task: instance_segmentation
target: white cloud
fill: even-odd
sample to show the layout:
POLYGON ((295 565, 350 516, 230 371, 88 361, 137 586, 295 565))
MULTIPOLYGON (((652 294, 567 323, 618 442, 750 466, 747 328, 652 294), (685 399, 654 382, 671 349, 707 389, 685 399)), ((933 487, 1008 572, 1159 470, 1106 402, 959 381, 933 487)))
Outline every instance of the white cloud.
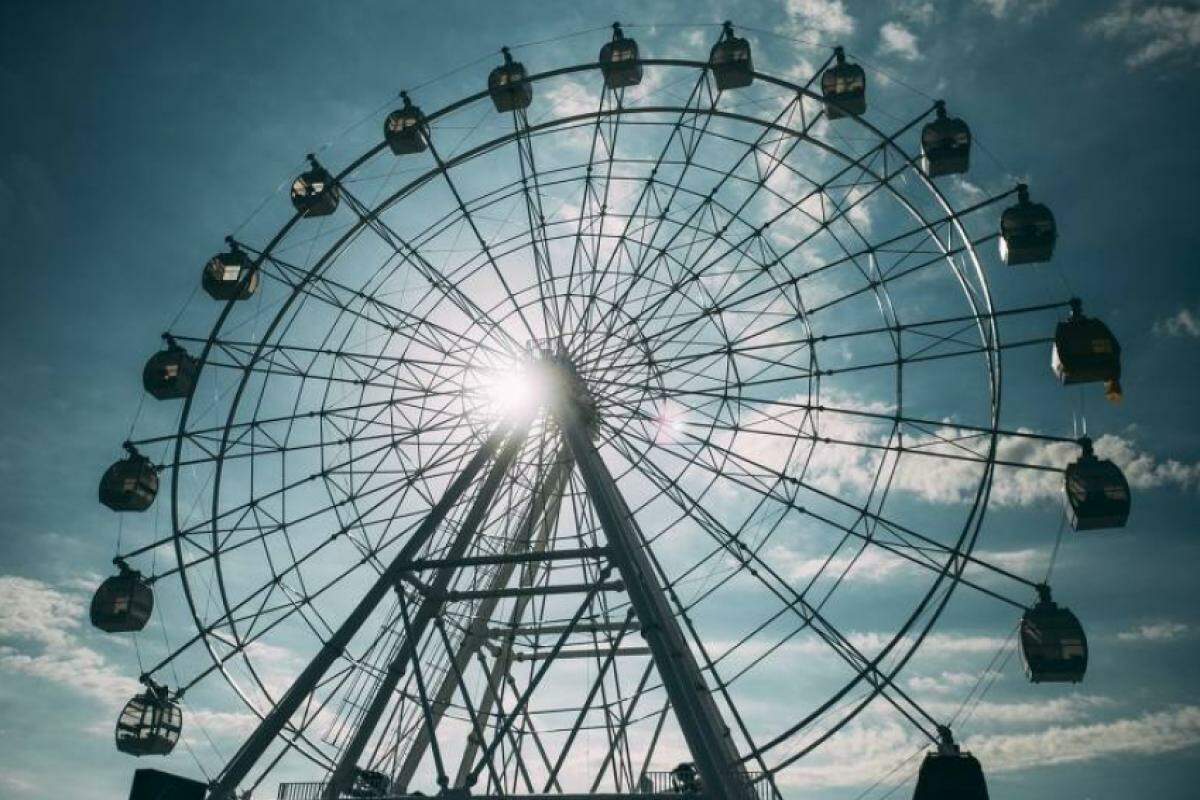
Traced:
POLYGON ((996 550, 975 550, 974 555, 981 560, 1012 572, 1025 573, 1039 567, 1044 567, 1048 557, 1048 552, 1040 548, 1024 548, 1026 549, 1004 551, 996 550))
POLYGON ((59 684, 77 692, 109 704, 121 703, 137 693, 140 688, 136 680, 116 670, 100 653, 83 646, 49 649, 39 654, 23 653, 13 647, 0 647, 0 670, 24 674, 59 684))
POLYGON ((7 792, 11 792, 17 794, 30 794, 42 787, 37 786, 28 774, 9 770, 0 774, 0 787, 7 792))
POLYGON ((1098 456, 1110 459, 1120 467, 1133 488, 1146 489, 1169 487, 1184 489, 1200 487, 1200 463, 1185 463, 1171 458, 1160 460, 1147 452, 1139 450, 1134 442, 1120 436, 1107 434, 1096 440, 1095 447, 1098 456))
POLYGON ((949 671, 944 671, 937 675, 917 675, 907 678, 907 685, 912 691, 940 694, 959 693, 975 685, 979 680, 979 675, 973 673, 949 671))
POLYGON ((787 25, 782 27, 788 32, 794 34, 801 34, 807 31, 815 31, 830 35, 845 36, 853 33, 857 22, 847 11, 843 0, 785 0, 784 9, 789 19, 787 25))
POLYGON ((7 642, 0 646, 0 670, 39 678, 59 684, 79 693, 112 704, 122 703, 138 691, 137 681, 108 662, 103 655, 81 643, 78 633, 85 615, 85 598, 40 581, 14 576, 0 576, 0 639, 7 642))
POLYGON ((768 561, 786 578, 794 582, 806 582, 820 573, 827 577, 845 576, 846 580, 864 580, 870 582, 883 582, 914 566, 910 562, 878 548, 871 547, 859 553, 858 548, 846 548, 831 559, 828 554, 806 557, 780 544, 771 548, 766 555, 768 561))
POLYGON ((1172 621, 1161 621, 1141 625, 1131 630, 1120 632, 1117 637, 1120 641, 1133 642, 1159 642, 1175 640, 1190 632, 1191 628, 1188 624, 1172 621))
MULTIPOLYGON (((1073 694, 1044 700, 1015 702, 998 702, 984 701, 975 705, 970 715, 970 724, 974 728, 984 725, 1038 725, 1084 721, 1096 711, 1114 706, 1116 701, 1108 697, 1082 694, 1073 694)), ((939 700, 922 704, 924 708, 936 717, 947 719, 955 715, 961 708, 961 701, 939 700)))
POLYGON ((1189 308, 1184 308, 1172 315, 1154 322, 1153 331, 1158 336, 1175 337, 1200 338, 1200 316, 1189 308))
POLYGON ((932 0, 901 0, 897 2, 892 2, 897 12, 914 24, 926 25, 933 21, 936 14, 936 8, 932 0))
MULTIPOLYGON (((230 712, 199 708, 189 708, 186 713, 185 732, 191 726, 212 736, 227 739, 242 740, 256 729, 259 721, 258 717, 248 712, 230 712)), ((202 742, 207 738, 202 735, 193 738, 195 742, 202 742)))
POLYGON ((1122 40, 1136 48, 1126 56, 1126 65, 1135 68, 1169 57, 1193 56, 1200 48, 1200 7, 1192 3, 1167 2, 1138 5, 1126 0, 1118 6, 1090 22, 1086 28, 1088 32, 1109 40, 1122 40))
MULTIPOLYGON (((1200 486, 1200 463, 1185 463, 1172 458, 1162 459, 1139 448, 1133 440, 1114 434, 1105 434, 1094 442, 1097 456, 1111 460, 1121 469, 1133 489, 1150 489, 1168 487, 1188 489, 1200 486)), ((930 459, 927 468, 903 471, 905 488, 932 502, 962 502, 969 499, 977 480, 976 465, 969 462, 955 462, 930 459)), ((992 490, 992 502, 1000 505, 1021 506, 1044 501, 1056 501, 1062 497, 1062 476, 1054 472, 1018 468, 1002 467, 997 469, 992 490)), ((1019 463, 1063 467, 1078 458, 1079 448, 1073 443, 1040 441, 1016 437, 1004 437, 999 441, 997 459, 1019 463)), ((941 435, 953 435, 952 429, 948 428, 941 435)))
POLYGON ((47 647, 61 647, 74 641, 73 630, 78 628, 83 612, 81 597, 66 593, 40 581, 14 576, 1 576, 0 581, 0 638, 19 638, 47 647))
MULTIPOLYGON (((897 454, 878 448, 888 443, 889 426, 885 422, 827 411, 816 420, 802 408, 807 399, 798 397, 751 410, 742 417, 732 450, 740 456, 774 471, 802 472, 796 462, 804 463, 803 481, 825 491, 849 497, 869 491, 881 466, 888 468, 897 454), (821 438, 807 462, 807 448, 793 448, 795 432, 821 438)), ((978 461, 933 457, 937 455, 962 456, 962 432, 950 423, 926 436, 906 435, 905 447, 931 455, 903 454, 893 487, 934 504, 957 504, 972 501, 983 469, 978 461)), ((1159 457, 1141 449, 1132 438, 1107 433, 1094 441, 1095 453, 1116 463, 1134 489, 1175 488, 1185 490, 1200 487, 1200 464, 1159 457)), ((1024 506, 1047 501, 1060 501, 1063 495, 1063 475, 1055 471, 1000 466, 995 470, 990 503, 1002 506, 1024 506)), ((1081 450, 1074 442, 1045 441, 1019 436, 1004 436, 998 440, 996 459, 1007 462, 1063 468, 1078 458, 1081 450)), ((823 392, 822 401, 844 411, 888 414, 886 404, 866 403, 848 394, 823 392)))
POLYGON ((564 80, 555 83, 553 87, 546 93, 546 98, 549 103, 555 117, 564 117, 594 112, 599 107, 598 93, 593 87, 574 80, 564 80))
POLYGON ((977 5, 981 6, 997 19, 1017 18, 1023 21, 1027 20, 1044 12, 1054 5, 1055 0, 976 0, 977 5))
POLYGON ((894 722, 877 725, 851 724, 834 738, 827 747, 823 747, 811 756, 803 759, 777 777, 777 783, 784 788, 804 789, 850 787, 873 784, 877 778, 890 773, 898 763, 910 758, 923 746, 911 729, 894 722))
MULTIPOLYGON (((1171 752, 1200 744, 1200 706, 1187 706, 1133 717, 1073 725, 1056 725, 1040 731, 974 735, 966 738, 962 745, 979 758, 987 775, 1058 764, 1088 762, 1117 756, 1152 755, 1171 752)), ((871 785, 884 776, 911 777, 921 761, 916 757, 930 746, 908 727, 893 721, 879 724, 852 724, 822 749, 785 771, 778 780, 782 786, 812 789, 871 785)), ((1021 703, 1004 710, 1000 703, 989 710, 1011 722, 1054 717, 1039 713, 1034 703, 1021 703)), ((1072 708, 1069 701, 1056 709, 1071 715, 1110 705, 1108 699, 1085 697, 1072 708)))
POLYGON ((903 25, 897 22, 887 22, 881 26, 878 52, 882 55, 894 55, 904 60, 913 61, 920 59, 921 55, 917 43, 917 38, 915 34, 903 25))
POLYGON ((1075 726, 1056 726, 1034 733, 979 736, 968 738, 964 746, 975 753, 989 770, 1002 771, 1093 760, 1120 755, 1154 755, 1182 749, 1200 744, 1200 706, 1186 706, 1173 710, 1145 714, 1139 717, 1075 726))
MULTIPOLYGON (((919 647, 922 656, 973 655, 992 655, 1010 644, 1009 638, 994 636, 935 633, 926 636, 919 647)), ((869 657, 875 657, 892 639, 894 635, 868 631, 846 633, 846 639, 860 652, 869 657)), ((789 647, 795 649, 796 653, 808 655, 830 652, 828 645, 815 636, 795 640, 789 647)), ((905 636, 897 646, 903 651, 911 647, 914 643, 912 638, 905 636)))

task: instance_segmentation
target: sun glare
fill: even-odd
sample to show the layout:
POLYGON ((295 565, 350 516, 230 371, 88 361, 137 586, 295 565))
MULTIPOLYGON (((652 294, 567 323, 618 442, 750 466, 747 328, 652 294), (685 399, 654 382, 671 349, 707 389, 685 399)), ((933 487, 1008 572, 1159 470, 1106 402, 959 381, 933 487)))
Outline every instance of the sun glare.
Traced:
POLYGON ((480 407, 486 414, 500 418, 535 413, 546 398, 547 386, 546 376, 534 364, 526 363, 488 370, 481 377, 479 384, 479 395, 480 407))

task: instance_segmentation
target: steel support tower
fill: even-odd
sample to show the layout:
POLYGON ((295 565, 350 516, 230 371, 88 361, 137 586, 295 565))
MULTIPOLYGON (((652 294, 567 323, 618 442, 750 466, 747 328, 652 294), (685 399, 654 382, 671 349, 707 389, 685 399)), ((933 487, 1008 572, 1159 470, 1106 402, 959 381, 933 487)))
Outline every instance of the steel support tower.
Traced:
MULTIPOLYGON (((608 563, 592 584, 561 587, 564 592, 626 591, 632 611, 627 627, 641 632, 702 782, 704 797, 726 800, 751 800, 758 797, 744 770, 738 750, 648 556, 643 533, 594 442, 597 410, 589 391, 568 359, 540 352, 525 365, 528 378, 539 386, 538 408, 524 410, 501 422, 446 490, 445 494, 340 626, 233 757, 211 788, 211 800, 229 800, 255 765, 389 591, 406 581, 417 586, 422 599, 413 614, 404 611, 404 636, 360 717, 321 793, 322 800, 339 800, 352 786, 363 753, 394 696, 400 680, 415 659, 422 638, 450 600, 481 599, 473 623, 452 657, 452 666, 425 705, 425 722, 395 777, 395 796, 402 797, 450 702, 458 675, 482 645, 482 636, 501 597, 517 598, 509 623, 515 629, 529 600, 540 592, 533 585, 536 571, 555 559, 601 557, 608 563), (507 554, 472 557, 472 547, 507 475, 525 444, 533 415, 540 414, 557 433, 560 444, 549 471, 531 497, 507 554), (551 551, 546 548, 571 471, 577 469, 606 540, 606 547, 572 551, 551 551), (436 560, 421 560, 418 555, 491 462, 449 549, 436 560), (500 565, 488 587, 468 592, 450 591, 456 570, 484 562, 500 565), (526 570, 519 587, 504 589, 515 569, 523 564, 526 570), (415 577, 416 572, 431 573, 427 583, 415 577), (620 580, 607 580, 614 571, 620 580)), ((483 742, 472 736, 452 782, 439 765, 443 795, 466 798, 492 753, 488 750, 473 764, 483 742)), ((479 715, 487 714, 495 700, 495 687, 505 678, 512 659, 510 636, 492 666, 488 693, 480 700, 479 715)))

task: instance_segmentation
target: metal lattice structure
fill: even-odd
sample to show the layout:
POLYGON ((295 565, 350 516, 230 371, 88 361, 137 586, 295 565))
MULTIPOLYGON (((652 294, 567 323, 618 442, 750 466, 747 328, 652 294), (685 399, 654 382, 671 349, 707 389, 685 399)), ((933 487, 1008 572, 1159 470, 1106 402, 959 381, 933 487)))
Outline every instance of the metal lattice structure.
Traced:
POLYGON ((966 170, 965 150, 940 170, 914 148, 922 123, 948 124, 941 102, 890 126, 820 86, 823 73, 851 68, 840 49, 808 77, 787 79, 758 71, 727 26, 721 61, 647 58, 618 31, 603 60, 529 74, 507 54, 489 89, 427 112, 404 99, 378 143, 339 171, 314 159, 292 192, 297 212, 268 242, 237 241, 204 269, 205 290, 222 304, 208 333, 173 332, 167 353, 189 352, 184 390, 148 373, 163 396, 183 398, 176 432, 134 440, 130 455, 167 448, 157 470, 169 479, 170 532, 121 554, 122 576, 168 545, 176 562, 142 569, 148 586, 178 578, 198 631, 146 672, 159 677, 202 650, 210 662, 173 686, 176 698, 220 674, 260 722, 211 787, 214 798, 259 786, 282 763, 304 759, 320 780, 284 787, 289 800, 468 789, 476 796, 705 793, 712 798, 779 797, 786 773, 874 703, 887 704, 950 755, 958 753, 947 730, 896 681, 957 591, 975 591, 1022 609, 1041 583, 973 555, 998 469, 1058 474, 1067 466, 1023 462, 1006 443, 1033 441, 1075 443, 1001 424, 1001 359, 1006 348, 1051 342, 1047 336, 1004 341, 999 323, 1067 308, 1067 300, 999 309, 985 267, 1015 189, 961 203, 929 176, 966 170), (858 569, 905 569, 889 597, 877 585, 870 600, 887 639, 865 645, 848 634, 847 619, 862 610, 858 569), (918 489, 941 480, 956 502, 933 507, 918 489), (694 761, 694 781, 670 769, 694 761))

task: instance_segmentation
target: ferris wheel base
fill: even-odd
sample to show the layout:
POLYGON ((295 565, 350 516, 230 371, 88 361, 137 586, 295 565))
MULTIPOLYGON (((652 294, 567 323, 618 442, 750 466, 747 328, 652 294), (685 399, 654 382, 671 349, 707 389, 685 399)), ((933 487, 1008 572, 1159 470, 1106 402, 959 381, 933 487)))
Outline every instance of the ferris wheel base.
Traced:
MULTIPOLYGON (((695 792, 684 794, 677 792, 620 793, 530 794, 505 794, 501 795, 468 793, 464 790, 451 790, 446 793, 433 795, 419 794, 389 794, 371 798, 370 800, 428 800, 432 797, 440 797, 446 800, 545 800, 550 797, 556 800, 682 800, 718 800, 706 792, 695 792)), ((284 784, 281 788, 279 797, 285 800, 292 796, 286 790, 297 784, 284 784)))
POLYGON ((208 787, 206 783, 154 769, 139 769, 135 771, 128 800, 160 800, 160 798, 169 798, 173 800, 204 800, 208 787))

